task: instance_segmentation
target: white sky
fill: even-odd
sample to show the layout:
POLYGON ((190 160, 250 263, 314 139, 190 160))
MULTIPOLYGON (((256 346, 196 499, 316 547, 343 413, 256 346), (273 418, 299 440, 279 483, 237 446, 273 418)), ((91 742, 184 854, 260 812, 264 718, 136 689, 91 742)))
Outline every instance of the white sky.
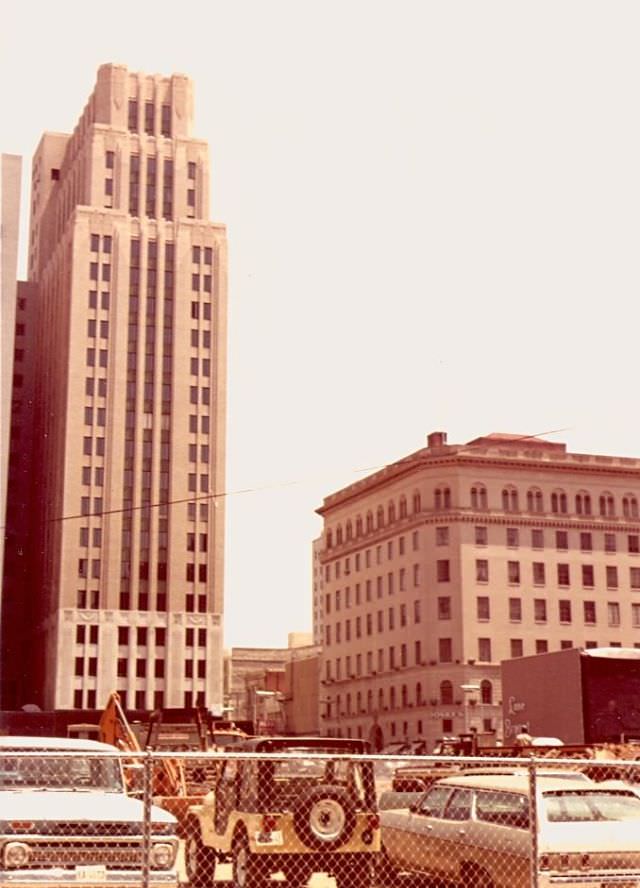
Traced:
POLYGON ((387 0, 306 2, 302 0, 239 0, 175 3, 111 0, 101 4, 28 2, 6 4, 0 34, 0 82, 4 86, 2 151, 24 155, 25 184, 34 150, 42 130, 71 131, 93 87, 98 64, 111 61, 151 73, 186 72, 195 82, 195 136, 209 141, 213 168, 213 219, 227 223, 230 243, 228 489, 269 488, 228 499, 226 607, 226 645, 285 645, 287 631, 311 629, 311 541, 322 529, 314 510, 326 495, 361 476, 356 470, 395 460, 422 446, 427 432, 443 428, 455 444, 494 431, 534 434, 556 429, 572 451, 640 456, 638 407, 640 191, 640 3, 611 0, 504 0, 387 0))

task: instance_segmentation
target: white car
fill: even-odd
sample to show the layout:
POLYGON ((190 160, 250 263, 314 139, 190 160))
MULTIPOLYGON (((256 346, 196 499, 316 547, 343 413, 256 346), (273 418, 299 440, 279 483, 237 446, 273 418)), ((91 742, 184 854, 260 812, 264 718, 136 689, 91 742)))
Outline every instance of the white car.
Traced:
POLYGON ((150 823, 145 835, 143 802, 126 794, 119 752, 111 746, 91 740, 29 737, 1 737, 0 742, 0 885, 24 888, 81 883, 85 886, 111 885, 126 886, 141 885, 144 868, 148 866, 149 885, 172 888, 177 885, 176 857, 178 848, 176 817, 157 806, 150 806, 150 823))
POLYGON ((534 870, 539 888, 562 885, 574 888, 634 888, 640 885, 640 798, 630 789, 604 787, 584 781, 542 777, 537 781, 535 804, 537 832, 533 825, 528 775, 478 775, 447 777, 434 783, 410 809, 381 811, 382 847, 381 883, 396 886, 400 872, 421 874, 466 888, 530 888, 534 870))

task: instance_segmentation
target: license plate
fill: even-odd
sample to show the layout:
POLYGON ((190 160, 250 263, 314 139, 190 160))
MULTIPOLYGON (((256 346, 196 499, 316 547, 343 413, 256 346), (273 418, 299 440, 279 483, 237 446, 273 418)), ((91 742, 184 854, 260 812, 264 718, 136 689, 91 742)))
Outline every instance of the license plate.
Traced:
POLYGON ((262 846, 267 845, 271 846, 278 845, 283 845, 283 836, 282 831, 272 831, 269 833, 263 833, 259 832, 255 833, 255 838, 256 844, 262 846))
POLYGON ((107 870, 105 865, 87 865, 83 866, 75 866, 75 879, 77 882, 86 883, 102 882, 106 881, 107 875, 107 870))

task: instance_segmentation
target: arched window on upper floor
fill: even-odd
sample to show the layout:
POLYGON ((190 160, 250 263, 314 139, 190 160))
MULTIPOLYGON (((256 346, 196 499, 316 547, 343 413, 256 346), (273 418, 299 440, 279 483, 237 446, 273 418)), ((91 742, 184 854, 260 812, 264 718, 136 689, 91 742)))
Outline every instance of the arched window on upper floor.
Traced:
POLYGON ((632 494, 627 494, 623 497, 622 504, 624 517, 629 518, 638 518, 638 499, 632 494))
POLYGON ((372 511, 368 511, 366 515, 366 532, 369 533, 374 530, 374 519, 372 511))
POLYGON ((384 510, 383 506, 378 506, 377 511, 377 529, 383 528, 385 523, 384 514, 384 510))
POLYGON ((599 508, 600 516, 607 517, 613 517, 615 514, 615 504, 613 496, 609 491, 604 493, 599 496, 599 508))
POLYGON ((444 705, 453 705, 453 687, 452 682, 448 680, 445 680, 440 683, 440 703, 444 705))
POLYGON ((390 524, 394 523, 396 518, 396 513, 395 504, 393 501, 389 501, 387 509, 388 523, 390 524))
POLYGON ((407 517, 407 503, 406 496, 402 495, 399 501, 399 519, 403 519, 407 517))
POLYGON ((590 516, 592 513, 592 508, 591 497, 589 493, 585 491, 580 491, 576 494, 575 501, 575 508, 576 514, 581 515, 590 516))
POLYGON ((471 505, 472 509, 487 510, 487 494, 486 487, 480 483, 476 483, 471 488, 470 494, 471 498, 471 505))
POLYGON ((446 510, 451 507, 451 495, 450 488, 445 486, 437 487, 434 494, 434 506, 436 511, 446 510))
POLYGON ((551 494, 551 510, 553 514, 567 514, 567 495, 562 489, 556 489, 551 494))
POLYGON ((542 513, 544 509, 542 490, 534 486, 527 491, 527 511, 533 513, 542 513))
POLYGON ((346 521, 346 540, 349 541, 352 539, 353 535, 353 528, 351 520, 346 521))
POLYGON ((513 485, 509 485, 502 489, 502 505, 503 511, 515 512, 519 511, 518 491, 513 485))
POLYGON ((355 527, 356 537, 361 537, 363 533, 363 523, 362 518, 359 514, 356 518, 355 527))
POLYGON ((482 704, 493 704, 493 687, 491 681, 486 679, 481 681, 480 686, 480 695, 482 704))
POLYGON ((340 546, 343 542, 343 530, 341 525, 338 525, 336 529, 336 545, 340 546))
POLYGON ((413 495, 413 511, 415 515, 421 511, 421 495, 417 490, 413 495))

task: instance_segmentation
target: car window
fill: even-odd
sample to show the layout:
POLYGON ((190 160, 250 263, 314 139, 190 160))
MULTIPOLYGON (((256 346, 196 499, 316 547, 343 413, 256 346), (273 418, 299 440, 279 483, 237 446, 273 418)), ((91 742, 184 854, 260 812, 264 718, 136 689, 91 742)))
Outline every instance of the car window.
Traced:
POLYGON ((446 805, 444 813, 444 819, 461 821, 470 819, 473 794, 471 790, 463 789, 454 789, 446 805))
POLYGON ((613 821, 636 820, 640 818, 640 799, 633 792, 596 790, 588 791, 557 791, 544 793, 544 800, 547 820, 551 822, 603 821, 613 821))
POLYGON ((478 791, 476 799, 476 816, 478 820, 505 826, 509 826, 527 829, 529 825, 529 805, 527 796, 512 793, 493 791, 478 791))
POLYGON ((429 816, 438 817, 442 817, 444 813, 444 808, 451 791, 451 787, 443 787, 433 786, 424 796, 419 807, 419 813, 429 816))

